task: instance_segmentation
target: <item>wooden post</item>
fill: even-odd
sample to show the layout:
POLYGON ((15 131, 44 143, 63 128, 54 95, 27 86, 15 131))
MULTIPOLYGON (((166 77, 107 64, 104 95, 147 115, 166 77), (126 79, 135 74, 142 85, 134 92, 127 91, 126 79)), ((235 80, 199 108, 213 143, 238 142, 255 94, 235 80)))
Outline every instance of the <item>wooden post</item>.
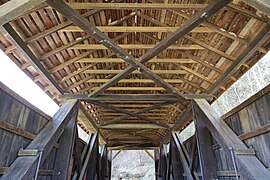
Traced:
POLYGON ((155 150, 154 152, 155 164, 155 176, 156 180, 158 180, 158 179, 160 175, 160 169, 159 171, 160 168, 159 158, 160 160, 159 151, 160 150, 155 150))
POLYGON ((160 149, 160 157, 159 161, 160 167, 160 177, 158 178, 162 178, 160 179, 165 180, 167 175, 167 155, 166 146, 167 145, 163 144, 160 149))
POLYGON ((107 155, 107 146, 105 145, 102 146, 100 161, 100 167, 99 165, 100 169, 100 180, 105 180, 106 175, 106 171, 107 155))
POLYGON ((217 179, 217 167, 214 152, 212 146, 212 136, 208 129, 207 128, 201 120, 199 116, 195 115, 196 121, 195 125, 196 129, 196 135, 199 158, 202 176, 202 177, 204 180, 213 179, 217 179))
POLYGON ((231 150, 233 150, 240 174, 241 178, 246 180, 263 179, 269 179, 270 175, 266 168, 257 158, 253 150, 248 148, 247 147, 230 128, 219 116, 206 100, 193 100, 193 107, 196 112, 201 118, 206 126, 218 143, 223 149, 228 156, 231 157, 231 150))
POLYGON ((55 160, 55 165, 54 170, 53 179, 58 179, 60 180, 65 179, 69 179, 71 175, 70 168, 70 162, 72 158, 74 144, 75 138, 76 137, 75 133, 77 133, 76 129, 77 121, 77 114, 79 113, 76 113, 72 118, 65 129, 61 137, 60 136, 59 145, 60 145, 57 151, 57 152, 55 160))
MULTIPOLYGON (((42 154, 40 164, 43 162, 61 135, 63 131, 69 122, 71 118, 78 110, 79 103, 75 100, 70 100, 65 102, 53 117, 51 121, 47 124, 35 138, 25 149, 27 151, 42 151, 42 154)), ((20 179, 31 179, 34 175, 37 167, 39 156, 20 156, 15 160, 9 168, 7 172, 1 177, 1 180, 20 179)))
POLYGON ((112 159, 112 150, 108 150, 107 153, 107 162, 106 175, 106 179, 109 180, 111 179, 111 173, 112 159))
POLYGON ((171 163, 172 169, 172 175, 174 179, 182 180, 184 179, 184 175, 183 177, 184 172, 182 164, 180 160, 180 158, 178 154, 176 145, 172 140, 170 144, 170 148, 172 159, 171 163))

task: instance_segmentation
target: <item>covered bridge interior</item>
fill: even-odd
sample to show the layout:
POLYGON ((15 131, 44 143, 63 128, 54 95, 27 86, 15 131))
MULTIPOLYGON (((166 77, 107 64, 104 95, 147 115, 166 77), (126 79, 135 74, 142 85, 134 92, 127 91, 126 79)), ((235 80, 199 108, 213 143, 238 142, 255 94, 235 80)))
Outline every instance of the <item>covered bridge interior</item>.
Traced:
POLYGON ((111 1, 69 0, 65 1, 59 0, 0 0, 0 47, 9 57, 23 71, 61 107, 53 117, 48 116, 24 100, 3 84, 0 84, 0 180, 17 179, 110 179, 112 156, 112 150, 127 149, 150 149, 155 150, 156 179, 168 180, 189 179, 269 179, 270 155, 270 87, 268 86, 245 102, 220 118, 210 105, 237 80, 270 50, 270 0, 115 0, 111 1), (179 139, 179 133, 195 120, 196 134, 184 142, 179 139), (89 142, 84 142, 78 138, 77 124, 90 135, 89 142))

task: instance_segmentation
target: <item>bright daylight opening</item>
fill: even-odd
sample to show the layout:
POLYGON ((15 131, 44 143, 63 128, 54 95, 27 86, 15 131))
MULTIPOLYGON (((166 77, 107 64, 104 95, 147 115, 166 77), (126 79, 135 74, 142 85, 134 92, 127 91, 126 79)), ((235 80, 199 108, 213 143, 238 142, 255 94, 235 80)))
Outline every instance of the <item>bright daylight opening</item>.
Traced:
POLYGON ((124 151, 113 150, 112 153, 112 180, 127 179, 131 179, 150 180, 155 179, 155 167, 154 154, 154 150, 123 150, 124 151))
MULTIPOLYGON (((59 106, 35 83, 14 63, 10 59, 4 52, 0 50, 0 81, 29 102, 38 108, 45 113, 52 117, 59 108, 59 106)), ((78 125, 78 131, 79 137, 85 141, 88 137, 88 136, 78 125)))

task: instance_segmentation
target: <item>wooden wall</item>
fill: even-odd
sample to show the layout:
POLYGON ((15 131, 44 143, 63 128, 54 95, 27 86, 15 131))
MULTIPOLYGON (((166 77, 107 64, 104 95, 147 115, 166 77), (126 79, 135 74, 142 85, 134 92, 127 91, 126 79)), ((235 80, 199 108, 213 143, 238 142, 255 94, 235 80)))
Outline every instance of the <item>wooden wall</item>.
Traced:
MULTIPOLYGON (((247 146, 254 149, 258 158, 264 165, 269 171, 270 165, 270 84, 268 86, 232 110, 226 114, 222 117, 225 121, 247 146)), ((215 142, 213 139, 213 147, 215 154, 216 161, 218 169, 218 173, 219 179, 223 179, 225 180, 232 179, 236 179, 235 177, 233 165, 231 159, 231 157, 227 157, 221 148, 215 142)), ((193 136, 184 142, 186 147, 189 152, 191 151, 192 144, 194 136, 193 136)), ((200 173, 198 154, 196 154, 195 169, 200 173)))
MULTIPOLYGON (((0 177, 17 157, 19 149, 24 148, 28 145, 31 141, 42 129, 51 119, 50 117, 26 101, 8 88, 0 82, 0 145, 0 177)), ((51 179, 51 175, 53 174, 54 160, 57 149, 53 147, 53 149, 48 156, 40 168, 40 173, 39 179, 51 179)))

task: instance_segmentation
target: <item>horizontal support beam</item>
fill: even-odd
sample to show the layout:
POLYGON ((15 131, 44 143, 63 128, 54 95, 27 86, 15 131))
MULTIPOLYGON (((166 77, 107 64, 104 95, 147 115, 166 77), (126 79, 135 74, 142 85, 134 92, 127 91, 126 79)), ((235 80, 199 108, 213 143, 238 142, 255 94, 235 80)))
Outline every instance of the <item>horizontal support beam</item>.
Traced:
MULTIPOLYGON (((108 91, 167 91, 162 87, 111 87, 106 90, 108 91)), ((94 90, 98 89, 98 87, 94 87, 90 90, 94 90)), ((178 90, 177 88, 174 89, 178 90)))
MULTIPOLYGON (((102 63, 102 62, 106 63, 110 62, 117 63, 127 63, 121 58, 83 58, 75 62, 84 63, 102 63)), ((186 64, 195 63, 197 62, 191 59, 184 59, 168 58, 154 58, 150 60, 149 63, 181 63, 186 64)))
POLYGON ((112 124, 101 126, 99 126, 99 128, 104 129, 164 129, 165 127, 154 124, 139 124, 135 123, 137 124, 112 124))
MULTIPOLYGON (((179 27, 145 27, 133 26, 135 27, 127 26, 114 26, 116 27, 110 26, 96 26, 100 31, 105 32, 172 32, 176 31, 179 27)), ((76 26, 69 26, 61 30, 63 32, 84 32, 80 27, 76 26)), ((194 29, 190 32, 197 33, 205 33, 203 32, 209 33, 216 32, 206 27, 198 27, 194 29)))
MULTIPOLYGON (((141 94, 131 95, 133 94, 117 95, 113 94, 99 95, 97 97, 93 98, 83 94, 66 94, 58 96, 61 99, 76 99, 84 101, 92 100, 99 101, 161 101, 176 102, 180 101, 174 95, 154 94, 141 94)), ((211 95, 203 94, 185 94, 186 99, 208 99, 213 97, 211 95)))
MULTIPOLYGON (((122 72, 124 70, 87 70, 82 73, 86 74, 117 74, 122 72)), ((153 73, 158 74, 187 74, 187 72, 183 70, 151 70, 153 73)), ((137 70, 133 72, 131 73, 133 74, 143 74, 137 70)))
MULTIPOLYGON (((119 83, 156 83, 150 79, 123 79, 118 82, 119 83)), ((111 79, 91 79, 86 82, 93 83, 105 83, 109 81, 111 79)), ((170 83, 183 83, 183 81, 179 79, 163 79, 165 82, 170 83)))
MULTIPOLYGON (((109 49, 103 45, 99 44, 78 44, 69 48, 70 49, 85 49, 98 50, 102 49, 104 50, 109 49)), ((198 45, 183 44, 185 45, 172 45, 167 48, 167 49, 180 50, 202 50, 206 49, 198 45)), ((119 46, 123 49, 151 49, 155 47, 155 45, 153 44, 119 44, 119 46)))
POLYGON ((140 10, 141 9, 166 9, 164 10, 171 9, 199 9, 203 8, 207 6, 207 4, 179 4, 181 3, 176 4, 170 3, 172 4, 154 3, 77 3, 73 2, 71 3, 67 3, 71 8, 76 9, 132 9, 132 10, 136 9, 140 10))

